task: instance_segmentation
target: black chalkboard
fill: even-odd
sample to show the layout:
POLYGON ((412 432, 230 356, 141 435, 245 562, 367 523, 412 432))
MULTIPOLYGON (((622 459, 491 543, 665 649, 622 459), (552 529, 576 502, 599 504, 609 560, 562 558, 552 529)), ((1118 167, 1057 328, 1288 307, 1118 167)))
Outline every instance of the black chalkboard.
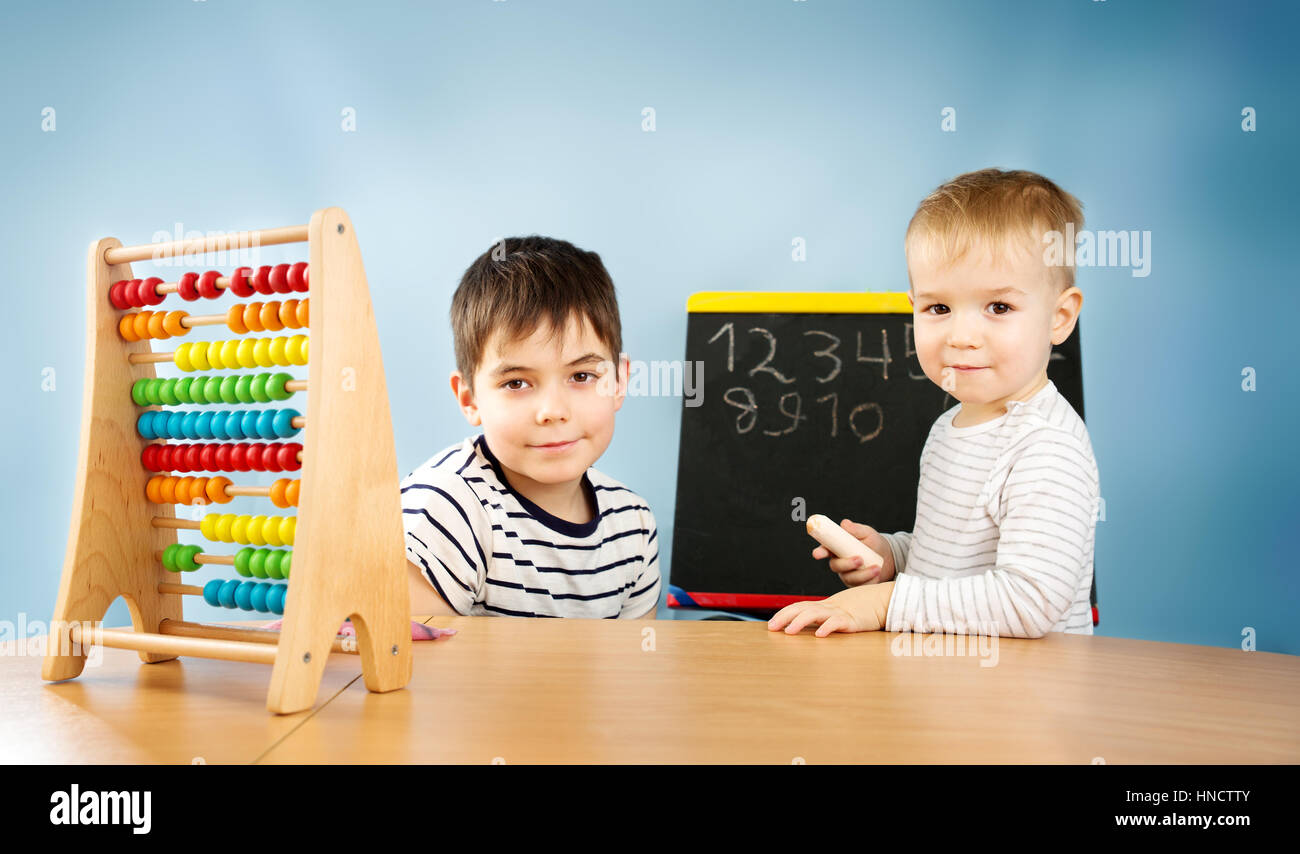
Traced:
MULTIPOLYGON (((919 457, 934 419, 958 402, 924 375, 913 348, 911 309, 905 294, 712 294, 693 295, 688 316, 686 360, 702 364, 702 386, 682 410, 671 576, 672 587, 700 606, 770 610, 782 603, 770 597, 831 595, 844 587, 822 561, 814 561, 803 520, 816 513, 863 522, 886 532, 912 529, 915 518, 919 457)), ((1068 340, 1053 350, 1049 378, 1082 416, 1083 409, 1078 326, 1068 340)))

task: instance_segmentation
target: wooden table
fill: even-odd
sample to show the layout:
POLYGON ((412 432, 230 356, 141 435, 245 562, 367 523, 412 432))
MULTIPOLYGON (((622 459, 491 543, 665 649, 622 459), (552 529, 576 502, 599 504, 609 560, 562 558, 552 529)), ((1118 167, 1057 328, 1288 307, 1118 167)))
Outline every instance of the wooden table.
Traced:
POLYGON ((39 657, 0 656, 3 719, 0 723, 0 761, 7 763, 321 763, 1091 763, 1300 763, 1300 656, 1057 633, 1038 640, 996 639, 996 648, 965 647, 960 636, 872 633, 819 638, 768 632, 763 623, 673 620, 652 622, 455 617, 428 620, 460 631, 450 639, 415 643, 414 675, 407 689, 382 695, 366 692, 356 656, 332 655, 314 709, 290 716, 272 716, 264 707, 269 667, 193 658, 143 666, 133 652, 105 649, 102 665, 62 684, 42 683, 39 657), (941 650, 946 639, 962 642, 945 655, 927 655, 918 641, 941 650))

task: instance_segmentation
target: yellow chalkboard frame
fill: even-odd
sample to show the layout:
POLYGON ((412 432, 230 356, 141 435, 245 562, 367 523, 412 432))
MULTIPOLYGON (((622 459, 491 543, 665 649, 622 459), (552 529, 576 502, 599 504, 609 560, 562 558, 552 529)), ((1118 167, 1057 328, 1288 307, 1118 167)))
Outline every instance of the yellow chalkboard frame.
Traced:
POLYGON ((745 291, 705 291, 692 294, 687 299, 687 313, 857 313, 880 314, 913 314, 913 309, 906 292, 767 292, 745 291))

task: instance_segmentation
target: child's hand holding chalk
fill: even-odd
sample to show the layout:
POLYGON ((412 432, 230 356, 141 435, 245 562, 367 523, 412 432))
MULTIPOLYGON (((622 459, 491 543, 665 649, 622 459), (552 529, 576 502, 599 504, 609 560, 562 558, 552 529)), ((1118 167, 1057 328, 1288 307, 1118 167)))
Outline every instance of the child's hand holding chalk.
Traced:
POLYGON ((839 575, 843 583, 848 587, 892 580, 895 573, 892 551, 884 538, 874 528, 845 519, 840 527, 824 515, 816 514, 807 520, 807 532, 822 544, 812 551, 815 560, 833 556, 829 563, 831 569, 839 575))

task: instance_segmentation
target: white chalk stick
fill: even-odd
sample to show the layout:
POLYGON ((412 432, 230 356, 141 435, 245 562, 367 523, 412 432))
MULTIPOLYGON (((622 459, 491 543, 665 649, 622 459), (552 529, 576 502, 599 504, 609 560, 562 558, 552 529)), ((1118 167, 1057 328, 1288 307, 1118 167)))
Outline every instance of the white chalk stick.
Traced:
POLYGON ((864 568, 874 566, 883 567, 883 558, 829 518, 821 514, 815 514, 808 519, 806 527, 809 534, 837 557, 845 558, 861 556, 864 568))

